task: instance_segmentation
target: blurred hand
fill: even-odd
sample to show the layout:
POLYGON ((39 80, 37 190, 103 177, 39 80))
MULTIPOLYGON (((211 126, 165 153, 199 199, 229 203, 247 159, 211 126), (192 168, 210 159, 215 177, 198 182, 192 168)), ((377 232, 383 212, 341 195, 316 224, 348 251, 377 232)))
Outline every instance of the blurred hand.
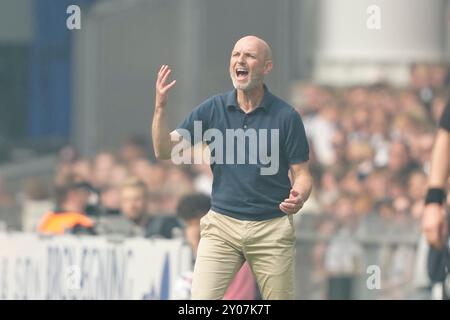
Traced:
POLYGON ((447 240, 448 228, 447 221, 444 206, 435 203, 431 203, 426 205, 424 211, 422 221, 422 228, 428 242, 431 246, 437 249, 441 249, 447 240))
POLYGON ((155 107, 160 108, 162 108, 166 106, 167 102, 167 98, 168 92, 171 88, 175 86, 176 82, 176 79, 171 82, 167 84, 167 81, 169 76, 171 72, 171 70, 168 65, 162 65, 158 73, 157 77, 156 86, 155 107))
POLYGON ((304 203, 302 199, 300 197, 299 193, 293 189, 291 189, 289 196, 289 198, 285 199, 279 206, 280 210, 285 213, 288 214, 294 214, 298 212, 302 207, 304 203))

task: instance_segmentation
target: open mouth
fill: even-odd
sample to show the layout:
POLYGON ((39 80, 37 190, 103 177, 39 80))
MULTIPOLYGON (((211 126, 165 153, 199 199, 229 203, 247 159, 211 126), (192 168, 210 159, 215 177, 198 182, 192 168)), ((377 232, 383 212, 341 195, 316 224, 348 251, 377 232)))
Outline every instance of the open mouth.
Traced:
POLYGON ((245 80, 248 76, 248 70, 244 68, 237 68, 236 71, 236 76, 238 80, 245 80))

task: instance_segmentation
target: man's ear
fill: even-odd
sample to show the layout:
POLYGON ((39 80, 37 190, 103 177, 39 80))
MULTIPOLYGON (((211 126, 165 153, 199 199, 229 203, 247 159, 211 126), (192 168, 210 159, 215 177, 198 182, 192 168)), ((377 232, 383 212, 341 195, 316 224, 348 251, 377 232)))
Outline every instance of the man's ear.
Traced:
POLYGON ((271 71, 273 67, 273 65, 272 60, 268 60, 265 62, 264 71, 264 75, 268 75, 271 71))

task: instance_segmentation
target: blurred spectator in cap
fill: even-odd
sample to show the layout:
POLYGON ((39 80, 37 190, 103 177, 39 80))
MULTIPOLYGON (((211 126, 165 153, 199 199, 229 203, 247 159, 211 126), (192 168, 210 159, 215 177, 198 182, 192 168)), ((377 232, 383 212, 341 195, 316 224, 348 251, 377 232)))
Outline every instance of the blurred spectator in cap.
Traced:
POLYGON ((85 214, 86 209, 91 188, 88 183, 68 183, 70 184, 56 188, 56 209, 47 213, 42 219, 38 226, 38 232, 44 234, 53 234, 58 235, 66 233, 81 234, 95 234, 94 221, 85 214))

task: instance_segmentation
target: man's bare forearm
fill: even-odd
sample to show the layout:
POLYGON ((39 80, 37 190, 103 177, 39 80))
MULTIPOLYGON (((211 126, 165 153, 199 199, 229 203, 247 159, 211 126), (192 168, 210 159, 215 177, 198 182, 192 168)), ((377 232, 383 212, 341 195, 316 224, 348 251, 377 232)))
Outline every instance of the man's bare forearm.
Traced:
POLYGON ((450 132, 444 129, 439 129, 436 138, 431 157, 430 170, 428 185, 431 188, 445 188, 447 180, 449 176, 450 164, 450 132))
POLYGON ((166 113, 167 96, 170 89, 176 85, 176 80, 174 80, 169 83, 167 81, 171 73, 171 70, 168 65, 162 65, 157 75, 155 101, 155 109, 152 124, 152 138, 155 155, 157 159, 171 159, 171 154, 172 146, 170 134, 168 127, 166 113))
POLYGON ((161 107, 155 106, 152 124, 152 138, 155 155, 157 159, 165 160, 170 159, 171 155, 171 141, 170 132, 168 127, 165 107, 161 107))
POLYGON ((310 195, 312 190, 313 185, 313 181, 312 177, 308 171, 303 171, 294 175, 294 181, 292 186, 292 190, 293 189, 299 193, 300 197, 303 201, 304 202, 306 202, 310 195))

